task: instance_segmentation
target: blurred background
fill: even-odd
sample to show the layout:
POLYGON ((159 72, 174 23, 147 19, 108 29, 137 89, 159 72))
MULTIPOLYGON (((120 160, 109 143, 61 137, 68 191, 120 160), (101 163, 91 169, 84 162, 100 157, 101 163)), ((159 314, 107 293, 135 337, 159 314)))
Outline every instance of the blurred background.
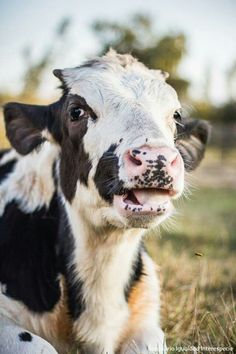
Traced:
MULTIPOLYGON (((0 1, 0 44, 1 48, 0 67, 0 105, 10 100, 39 104, 51 102, 60 96, 57 79, 52 75, 52 69, 76 66, 86 59, 104 53, 111 47, 122 53, 130 52, 152 69, 161 69, 170 72, 169 82, 177 90, 186 114, 194 117, 209 120, 212 126, 212 135, 205 159, 201 166, 191 178, 187 199, 178 202, 178 214, 172 222, 160 230, 152 231, 147 240, 147 247, 152 256, 159 264, 163 290, 162 299, 162 321, 171 353, 178 353, 180 347, 201 346, 236 348, 236 310, 235 306, 236 288, 236 83, 236 0, 207 0, 203 1, 185 0, 141 0, 117 1, 101 0, 97 2, 91 0, 45 1, 35 2, 28 0, 0 1)), ((8 147, 3 125, 2 112, 0 112, 0 148, 8 147)), ((226 348, 222 353, 229 353, 226 348)))

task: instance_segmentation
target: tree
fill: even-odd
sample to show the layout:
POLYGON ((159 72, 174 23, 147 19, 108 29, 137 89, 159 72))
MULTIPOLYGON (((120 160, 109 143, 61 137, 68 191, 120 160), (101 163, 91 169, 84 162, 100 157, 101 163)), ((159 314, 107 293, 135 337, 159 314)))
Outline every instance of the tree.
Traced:
POLYGON ((23 50, 23 56, 25 63, 26 70, 24 74, 23 81, 23 86, 21 94, 20 93, 20 98, 24 99, 25 98, 29 99, 37 95, 37 91, 40 85, 42 79, 42 75, 51 63, 55 58, 60 50, 60 45, 64 40, 68 30, 70 24, 70 20, 71 19, 67 18, 62 19, 57 28, 51 42, 48 47, 39 59, 35 61, 32 59, 31 54, 32 50, 28 47, 23 50))
POLYGON ((180 78, 178 74, 179 65, 186 52, 186 37, 182 34, 167 35, 159 38, 155 32, 153 23, 150 17, 142 15, 135 14, 128 23, 121 23, 105 21, 96 21, 92 27, 94 31, 101 41, 102 48, 99 54, 103 54, 111 47, 121 53, 125 53, 130 52, 150 68, 153 69, 161 69, 170 73, 170 77, 169 82, 177 89, 179 94, 182 98, 186 98, 189 85, 188 81, 180 78))

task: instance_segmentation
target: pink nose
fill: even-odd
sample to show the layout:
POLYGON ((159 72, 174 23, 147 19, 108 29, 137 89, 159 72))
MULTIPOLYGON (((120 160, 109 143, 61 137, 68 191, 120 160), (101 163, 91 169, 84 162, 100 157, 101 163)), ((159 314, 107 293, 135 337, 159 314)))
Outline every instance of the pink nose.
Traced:
POLYGON ((174 149, 167 147, 162 147, 158 148, 150 147, 146 145, 140 148, 131 149, 127 151, 124 157, 125 162, 126 172, 128 174, 129 180, 134 182, 136 187, 151 187, 167 189, 175 189, 179 177, 183 168, 182 160, 178 152, 174 149))

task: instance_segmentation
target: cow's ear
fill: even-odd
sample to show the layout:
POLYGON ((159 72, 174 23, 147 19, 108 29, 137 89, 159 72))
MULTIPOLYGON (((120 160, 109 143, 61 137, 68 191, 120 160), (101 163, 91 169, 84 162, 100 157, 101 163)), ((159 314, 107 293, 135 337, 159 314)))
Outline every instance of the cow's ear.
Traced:
POLYGON ((9 103, 4 106, 4 115, 6 130, 6 134, 11 144, 20 154, 25 155, 29 153, 43 143, 51 134, 52 129, 53 121, 51 105, 47 106, 32 105, 17 103, 9 103))
POLYGON ((208 122, 202 120, 192 119, 188 119, 181 121, 181 125, 177 124, 177 134, 176 145, 181 154, 187 171, 192 171, 197 167, 204 156, 206 146, 209 139, 211 128, 208 122))
POLYGON ((156 78, 162 81, 166 81, 169 77, 169 73, 159 69, 152 69, 150 70, 155 77, 156 78))

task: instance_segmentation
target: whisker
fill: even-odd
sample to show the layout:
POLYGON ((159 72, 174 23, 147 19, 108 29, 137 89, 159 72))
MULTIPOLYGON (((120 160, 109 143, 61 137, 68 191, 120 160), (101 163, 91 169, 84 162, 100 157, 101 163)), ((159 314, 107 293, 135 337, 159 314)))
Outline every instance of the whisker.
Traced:
POLYGON ((98 178, 98 182, 104 184, 108 183, 109 182, 117 180, 116 179, 115 175, 114 177, 109 178, 105 180, 101 179, 100 181, 98 178))
POLYGON ((115 160, 115 157, 113 156, 105 156, 101 158, 102 163, 104 161, 111 160, 115 160))

